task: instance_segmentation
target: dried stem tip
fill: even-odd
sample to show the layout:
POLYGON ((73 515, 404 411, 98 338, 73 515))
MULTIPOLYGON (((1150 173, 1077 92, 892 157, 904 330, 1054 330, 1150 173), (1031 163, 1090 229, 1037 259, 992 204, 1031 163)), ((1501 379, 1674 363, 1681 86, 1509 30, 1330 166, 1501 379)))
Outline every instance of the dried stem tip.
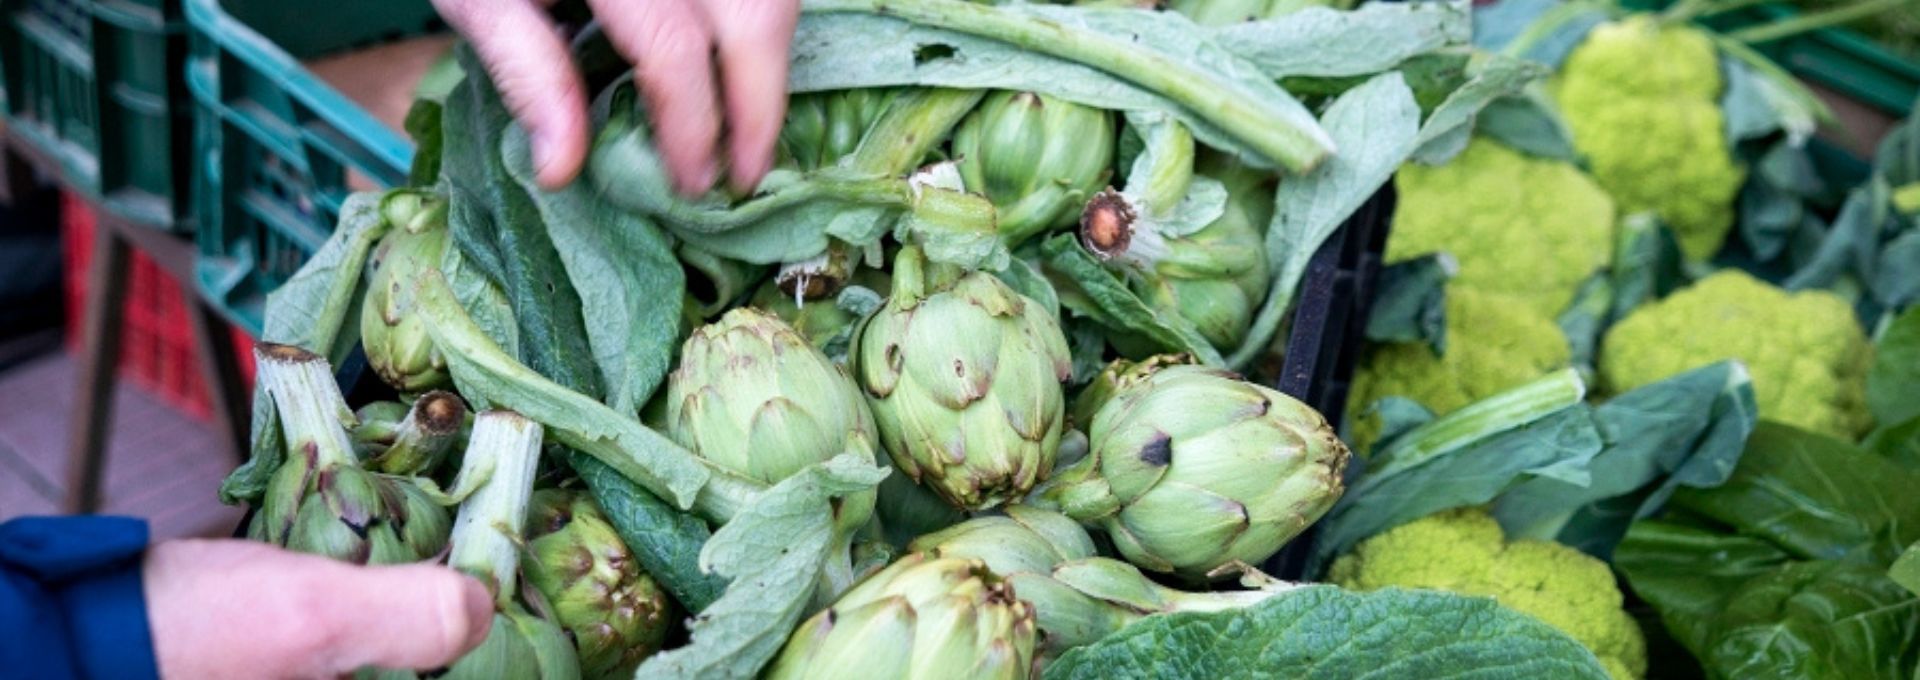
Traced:
POLYGON ((1110 187, 1094 196, 1087 204, 1081 217, 1079 235, 1082 245, 1090 252, 1103 261, 1126 254, 1132 242, 1136 212, 1126 199, 1110 187))

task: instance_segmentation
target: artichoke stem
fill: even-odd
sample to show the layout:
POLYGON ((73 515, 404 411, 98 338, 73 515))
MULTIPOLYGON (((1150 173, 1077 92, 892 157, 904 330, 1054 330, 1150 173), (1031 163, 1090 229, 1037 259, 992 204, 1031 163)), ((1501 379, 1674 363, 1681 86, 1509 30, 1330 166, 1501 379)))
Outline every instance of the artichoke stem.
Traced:
POLYGON ((901 249, 896 255, 893 263, 894 275, 891 287, 891 298, 900 302, 904 306, 911 307, 927 295, 924 267, 926 263, 923 252, 917 246, 908 246, 901 249))
POLYGON ((503 606, 514 598, 521 540, 543 439, 542 426, 512 411, 487 411, 478 416, 459 476, 463 481, 470 475, 488 475, 488 480, 462 502, 452 530, 449 565, 482 580, 503 606))
POLYGON ((435 390, 420 396, 394 431, 392 443, 371 461, 372 467, 391 474, 411 475, 427 473, 440 464, 458 439, 466 414, 466 406, 458 396, 448 392, 435 390))
POLYGON ((273 399, 285 436, 291 447, 311 447, 316 470, 356 464, 348 428, 356 425, 356 418, 346 404, 328 361, 324 357, 295 346, 264 342, 256 344, 254 352, 258 367, 257 382, 273 399))
POLYGON ((835 241, 820 255, 804 260, 783 265, 775 275, 775 285, 784 293, 794 298, 797 307, 804 301, 817 300, 832 296, 842 289, 850 276, 852 268, 851 249, 835 241))

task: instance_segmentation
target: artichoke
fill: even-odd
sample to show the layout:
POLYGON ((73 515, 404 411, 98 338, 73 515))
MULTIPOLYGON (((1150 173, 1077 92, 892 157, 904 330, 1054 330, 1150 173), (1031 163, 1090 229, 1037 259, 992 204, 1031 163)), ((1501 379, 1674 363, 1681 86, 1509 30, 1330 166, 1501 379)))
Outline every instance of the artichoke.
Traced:
POLYGON ((1036 234, 1072 223, 1088 198, 1103 186, 1111 173, 1116 131, 1110 112, 1030 92, 997 91, 989 95, 955 130, 952 146, 966 190, 986 196, 994 205, 999 233, 1007 244, 1014 245, 1036 234))
POLYGON ((445 510, 406 479, 373 473, 359 466, 347 428, 354 422, 325 359, 297 347, 262 343, 255 348, 259 385, 271 398, 287 444, 288 458, 274 473, 248 532, 251 537, 292 549, 360 564, 413 562, 430 558, 446 547, 451 526, 445 510))
POLYGON ((432 475, 460 441, 467 414, 466 405, 453 393, 435 390, 419 396, 397 422, 387 421, 391 407, 386 402, 377 402, 356 412, 361 421, 352 434, 357 451, 368 467, 386 473, 405 476, 432 475))
MULTIPOLYGON (((1270 283, 1264 235, 1272 215, 1274 186, 1269 175, 1211 154, 1201 175, 1219 182, 1227 189, 1227 203, 1219 217, 1188 235, 1163 234, 1158 221, 1117 192, 1103 192, 1088 203, 1081 217, 1080 240, 1091 254, 1128 274, 1129 286, 1150 306, 1174 311, 1192 323, 1198 332, 1217 349, 1230 350, 1240 345, 1266 295, 1270 283)), ((1123 352, 1136 355, 1152 350, 1133 346, 1123 338, 1118 344, 1123 352)))
MULTIPOLYGON (((400 307, 403 286, 411 285, 420 271, 438 270, 448 241, 444 203, 434 198, 431 204, 416 211, 387 209, 388 219, 405 218, 405 222, 392 222, 390 231, 377 245, 370 259, 372 271, 360 319, 361 338, 368 364, 383 381, 406 395, 453 385, 445 363, 421 323, 400 307)), ((388 198, 388 204, 420 200, 409 193, 397 193, 388 198)))
POLYGON ((856 379, 866 392, 886 448, 899 470, 960 508, 980 510, 1023 496, 1052 470, 1063 425, 1064 398, 1061 384, 1070 377, 1072 363, 1059 323, 1041 306, 985 272, 962 273, 941 265, 927 266, 918 248, 904 248, 896 258, 891 298, 859 327, 850 359, 856 379))
POLYGON ((1194 364, 1192 357, 1186 354, 1163 354, 1152 356, 1140 361, 1133 361, 1123 358, 1113 360, 1095 376, 1070 403, 1070 416, 1074 427, 1083 431, 1090 427, 1095 413, 1120 391, 1145 380, 1161 369, 1169 366, 1194 364))
POLYGON ((765 674, 771 680, 865 678, 923 679, 944 678, 1027 678, 1031 673, 1036 632, 1032 606, 1016 598, 1013 589, 978 561, 910 554, 854 586, 827 609, 807 620, 794 632, 765 674))
POLYGON ((1115 394, 1092 418, 1088 457, 1062 470, 1037 495, 1039 501, 1106 531, 1123 557, 1145 569, 1196 579, 1217 577, 1225 566, 1261 563, 1325 512, 1340 495, 1348 451, 1319 412, 1279 392, 1237 379, 1231 373, 1198 366, 1171 366, 1115 394))
POLYGON ((559 625, 571 634, 579 652, 581 668, 586 678, 631 677, 641 661, 661 647, 670 622, 666 594, 639 565, 595 503, 585 494, 553 488, 534 492, 527 528, 528 551, 522 556, 522 570, 529 584, 542 593, 559 625))
MULTIPOLYGON (((719 321, 697 329, 683 346, 679 366, 668 377, 664 427, 668 437, 720 468, 764 484, 774 484, 803 469, 851 450, 872 459, 874 422, 858 391, 845 373, 790 326, 764 311, 739 307, 726 313, 719 321)), ((838 500, 836 527, 849 534, 870 519, 874 498, 871 491, 838 500)))
POLYGON ((1020 505, 1007 506, 1005 516, 982 516, 919 538, 909 546, 909 551, 929 553, 935 557, 979 560, 1010 583, 1021 600, 1032 604, 1040 632, 1039 653, 1042 658, 1053 658, 1073 647, 1088 644, 1148 615, 1181 611, 1212 611, 1243 606, 1271 597, 1275 591, 1226 591, 1214 593, 1188 593, 1156 584, 1127 563, 1096 556, 1093 541, 1075 521, 1058 513, 1020 505))
POLYGON ((801 171, 809 171, 833 165, 856 149, 867 131, 886 109, 892 92, 885 89, 852 89, 795 95, 791 97, 783 126, 779 134, 779 150, 782 163, 801 171))

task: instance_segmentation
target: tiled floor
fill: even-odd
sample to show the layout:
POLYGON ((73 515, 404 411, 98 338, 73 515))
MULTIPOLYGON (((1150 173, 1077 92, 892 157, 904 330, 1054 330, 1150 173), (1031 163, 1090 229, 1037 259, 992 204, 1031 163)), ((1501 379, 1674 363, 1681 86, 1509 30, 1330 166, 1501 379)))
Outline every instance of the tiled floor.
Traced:
MULTIPOLYGON (((106 472, 105 513, 146 517, 155 540, 188 536, 227 536, 239 520, 242 510, 220 504, 215 493, 220 481, 236 463, 216 445, 211 427, 178 412, 123 381, 116 396, 106 472)), ((77 382, 75 361, 67 355, 54 352, 0 374, 0 520, 21 515, 57 512, 64 486, 67 429, 77 382)))

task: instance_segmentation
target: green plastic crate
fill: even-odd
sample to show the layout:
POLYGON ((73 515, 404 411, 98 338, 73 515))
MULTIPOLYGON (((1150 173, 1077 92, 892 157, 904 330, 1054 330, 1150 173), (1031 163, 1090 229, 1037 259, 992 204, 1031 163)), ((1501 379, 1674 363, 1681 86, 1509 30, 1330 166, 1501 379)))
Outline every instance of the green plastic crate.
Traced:
POLYGON ((178 0, 0 0, 0 92, 8 131, 54 161, 62 182, 121 216, 169 230, 189 231, 191 205, 188 185, 192 122, 187 93, 178 76, 186 54, 184 25, 178 0))
POLYGON ((195 110, 194 211, 198 246, 197 283, 203 296, 245 329, 259 333, 265 296, 297 270, 332 232, 349 189, 346 176, 352 171, 384 187, 403 183, 412 157, 412 144, 304 68, 299 60, 426 33, 439 27, 437 15, 426 0, 331 0, 322 10, 305 2, 185 0, 191 53, 185 71, 195 110))

